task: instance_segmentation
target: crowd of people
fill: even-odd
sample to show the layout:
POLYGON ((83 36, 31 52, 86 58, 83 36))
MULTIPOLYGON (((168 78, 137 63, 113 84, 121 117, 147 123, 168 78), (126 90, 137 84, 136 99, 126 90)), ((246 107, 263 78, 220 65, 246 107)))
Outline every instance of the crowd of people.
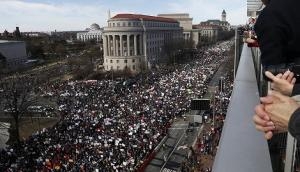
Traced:
POLYGON ((107 80, 95 81, 97 80, 57 82, 53 84, 41 86, 39 92, 46 97, 57 102, 61 120, 51 128, 44 129, 35 133, 19 145, 12 145, 0 151, 0 168, 6 171, 101 171, 105 172, 114 171, 137 171, 147 156, 157 145, 165 134, 174 117, 182 115, 189 110, 191 97, 201 97, 207 92, 207 84, 223 61, 232 44, 232 40, 218 44, 206 50, 199 50, 193 62, 186 64, 178 64, 175 68, 163 67, 159 69, 154 69, 145 76, 141 76, 129 79, 107 80))
MULTIPOLYGON (((193 149, 192 155, 189 157, 189 161, 185 162, 184 164, 187 168, 192 167, 197 171, 204 172, 212 172, 212 163, 217 151, 221 134, 227 111, 227 108, 229 104, 233 86, 233 77, 232 79, 233 74, 229 71, 223 79, 222 86, 220 84, 218 88, 223 88, 216 91, 215 98, 215 105, 211 105, 211 109, 207 112, 205 112, 204 117, 207 117, 205 121, 203 130, 199 136, 195 145, 193 149), (213 115, 215 111, 215 117, 213 115)), ((187 171, 192 171, 190 170, 184 170, 187 171)))

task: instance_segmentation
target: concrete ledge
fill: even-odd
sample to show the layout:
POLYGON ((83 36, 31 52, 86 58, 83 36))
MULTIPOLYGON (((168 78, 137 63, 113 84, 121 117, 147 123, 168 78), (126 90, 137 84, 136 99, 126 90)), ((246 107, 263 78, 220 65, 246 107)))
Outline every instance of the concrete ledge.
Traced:
POLYGON ((256 131, 252 119, 254 112, 254 108, 259 102, 259 97, 254 67, 251 50, 245 45, 244 45, 234 85, 234 87, 227 113, 226 119, 224 125, 222 134, 219 145, 219 149, 217 152, 213 166, 213 172, 272 172, 271 162, 267 142, 264 138, 263 133, 256 131))

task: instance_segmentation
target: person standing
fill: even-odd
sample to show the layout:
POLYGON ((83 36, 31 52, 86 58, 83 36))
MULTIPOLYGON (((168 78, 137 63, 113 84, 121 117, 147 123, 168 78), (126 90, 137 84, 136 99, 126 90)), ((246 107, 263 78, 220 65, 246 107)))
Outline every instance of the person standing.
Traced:
POLYGON ((292 63, 300 64, 300 48, 299 50, 300 42, 300 14, 299 9, 300 5, 300 1, 296 0, 261 0, 266 6, 258 17, 257 21, 254 28, 258 41, 261 52, 261 60, 264 67, 275 65, 282 65, 292 63))

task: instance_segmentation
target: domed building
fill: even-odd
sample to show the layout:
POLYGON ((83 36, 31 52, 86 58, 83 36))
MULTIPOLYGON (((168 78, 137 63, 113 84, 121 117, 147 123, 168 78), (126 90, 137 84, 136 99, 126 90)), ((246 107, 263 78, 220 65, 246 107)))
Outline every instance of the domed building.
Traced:
POLYGON ((100 30, 100 26, 98 24, 94 23, 90 26, 90 30, 94 31, 99 30, 100 30))
POLYGON ((95 40, 99 43, 102 38, 102 30, 98 24, 94 23, 88 28, 87 28, 85 32, 81 32, 77 33, 77 40, 79 40, 85 42, 91 40, 95 40))

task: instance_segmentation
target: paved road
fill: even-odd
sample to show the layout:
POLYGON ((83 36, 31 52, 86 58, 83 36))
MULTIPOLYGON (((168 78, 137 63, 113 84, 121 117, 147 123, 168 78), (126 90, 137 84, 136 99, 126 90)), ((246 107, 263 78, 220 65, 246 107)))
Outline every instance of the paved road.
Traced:
POLYGON ((188 150, 187 145, 192 145, 199 132, 200 128, 200 126, 193 128, 195 129, 191 132, 186 132, 186 130, 188 126, 188 120, 180 119, 176 120, 169 129, 167 138, 164 144, 166 146, 161 146, 160 150, 159 151, 156 155, 155 157, 148 166, 145 171, 148 172, 159 172, 162 168, 163 167, 170 169, 175 170, 180 167, 182 161, 184 161, 187 157, 188 150))
MULTIPOLYGON (((182 118, 181 120, 174 122, 169 130, 169 135, 165 143, 166 148, 161 147, 155 157, 150 163, 147 167, 145 171, 148 172, 174 172, 179 171, 180 166, 183 161, 186 160, 188 152, 188 148, 184 148, 184 146, 191 146, 196 140, 198 135, 201 130, 201 126, 196 128, 195 128, 193 132, 188 132, 186 136, 186 129, 188 125, 189 121, 184 121, 182 118)), ((224 76, 226 63, 228 60, 228 58, 224 60, 223 66, 222 64, 208 85, 209 86, 218 86, 219 81, 220 77, 224 76)), ((209 93, 204 97, 210 97, 209 93)))

